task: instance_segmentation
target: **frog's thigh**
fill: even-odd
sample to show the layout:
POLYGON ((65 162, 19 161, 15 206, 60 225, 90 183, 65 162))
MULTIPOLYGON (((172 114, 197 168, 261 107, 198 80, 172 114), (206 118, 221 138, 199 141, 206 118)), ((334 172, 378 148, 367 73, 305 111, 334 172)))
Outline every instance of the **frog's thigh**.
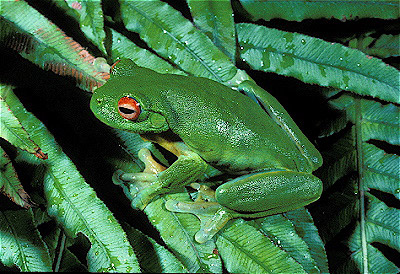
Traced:
POLYGON ((308 204, 316 200, 320 197, 322 190, 322 182, 316 177, 311 174, 291 171, 276 171, 272 172, 263 172, 242 176, 227 182, 216 189, 216 200, 222 205, 234 211, 254 213, 258 212, 262 212, 267 215, 279 213, 295 209, 308 204))

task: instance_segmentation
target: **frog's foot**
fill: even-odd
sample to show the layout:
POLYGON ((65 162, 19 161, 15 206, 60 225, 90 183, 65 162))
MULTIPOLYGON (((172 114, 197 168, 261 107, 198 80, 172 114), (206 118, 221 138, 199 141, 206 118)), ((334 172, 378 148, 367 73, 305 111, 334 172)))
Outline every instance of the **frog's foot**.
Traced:
POLYGON ((197 183, 192 183, 191 186, 198 191, 198 196, 194 202, 185 202, 174 200, 168 200, 165 205, 169 211, 195 214, 200 220, 201 224, 200 229, 195 235, 195 240, 200 243, 203 243, 211 239, 219 230, 223 228, 228 221, 233 218, 229 211, 218 203, 215 198, 215 191, 204 185, 201 185, 197 183))
POLYGON ((116 171, 113 176, 113 182, 116 184, 128 184, 132 202, 132 206, 141 210, 143 210, 151 200, 159 194, 162 187, 158 180, 158 173, 164 171, 166 168, 155 161, 148 149, 142 148, 138 154, 140 160, 145 163, 145 168, 143 172, 135 173, 124 173, 123 171, 119 170, 116 171))

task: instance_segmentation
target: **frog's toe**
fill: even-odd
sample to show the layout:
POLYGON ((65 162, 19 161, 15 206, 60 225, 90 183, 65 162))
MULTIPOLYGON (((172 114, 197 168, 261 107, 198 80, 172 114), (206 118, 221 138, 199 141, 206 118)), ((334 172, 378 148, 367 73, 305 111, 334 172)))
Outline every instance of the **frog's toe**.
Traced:
POLYGON ((146 197, 141 192, 133 193, 133 196, 132 193, 132 188, 131 191, 131 203, 132 207, 140 210, 144 210, 148 203, 150 203, 151 199, 146 199, 146 197))
POLYGON ((125 173, 121 170, 116 170, 113 174, 112 179, 113 183, 117 185, 121 185, 125 183, 123 180, 122 182, 121 175, 125 173))
POLYGON ((224 226, 233 216, 220 205, 215 202, 185 202, 174 200, 168 200, 165 204, 166 209, 173 212, 190 213, 196 215, 199 219, 201 223, 200 225, 200 229, 195 235, 195 240, 200 243, 203 243, 211 239, 218 231, 224 227, 224 226))
POLYGON ((234 217, 226 211, 221 207, 214 215, 210 216, 198 216, 201 222, 201 227, 199 231, 195 234, 195 240, 200 243, 203 243, 209 240, 211 240, 214 235, 223 228, 228 221, 234 217))
POLYGON ((205 214, 212 214, 216 212, 220 207, 220 205, 216 202, 207 202, 203 201, 201 202, 197 201, 193 202, 186 202, 175 200, 169 199, 171 200, 166 201, 165 206, 167 210, 174 212, 187 213, 191 213, 196 215, 200 214, 204 215, 205 214))
POLYGON ((188 213, 196 215, 199 219, 201 223, 200 225, 200 229, 195 235, 195 240, 200 243, 203 243, 211 239, 229 220, 233 218, 229 210, 226 209, 217 202, 215 200, 214 191, 206 186, 195 183, 191 185, 191 186, 199 191, 197 199, 193 202, 180 201, 176 200, 168 200, 165 204, 166 209, 173 212, 188 213))
POLYGON ((144 187, 140 185, 136 184, 131 184, 130 187, 131 203, 133 207, 142 210, 157 196, 164 193, 165 189, 162 188, 160 184, 156 183, 149 185, 148 184, 144 187))
POLYGON ((158 178, 156 174, 152 173, 146 173, 142 172, 136 173, 125 173, 121 170, 117 170, 113 175, 112 179, 115 184, 120 185, 124 185, 128 186, 129 190, 130 198, 132 203, 132 207, 142 210, 146 207, 157 194, 157 192, 159 189, 158 178))
POLYGON ((151 185, 151 183, 157 180, 157 175, 155 174, 141 172, 137 173, 125 173, 121 172, 123 173, 118 173, 115 175, 119 177, 118 180, 125 183, 136 183, 140 184, 151 185))
POLYGON ((112 179, 114 183, 115 184, 120 185, 124 184, 129 185, 130 191, 133 196, 135 196, 134 192, 135 193, 138 193, 143 190, 155 183, 157 180, 157 176, 156 174, 144 173, 143 172, 139 173, 126 173, 120 170, 117 170, 113 175, 112 179))

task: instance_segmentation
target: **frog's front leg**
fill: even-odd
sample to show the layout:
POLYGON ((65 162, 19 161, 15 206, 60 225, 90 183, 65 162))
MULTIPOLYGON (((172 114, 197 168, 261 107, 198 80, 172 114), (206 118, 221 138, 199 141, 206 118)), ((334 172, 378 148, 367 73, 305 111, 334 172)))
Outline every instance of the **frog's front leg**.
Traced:
POLYGON ((292 210, 306 205, 318 199, 322 191, 322 182, 316 177, 311 174, 286 170, 279 170, 277 171, 267 171, 249 174, 234 179, 223 184, 216 189, 215 194, 215 201, 208 202, 203 199, 191 203, 181 202, 173 200, 167 201, 166 206, 170 211, 192 213, 198 216, 202 222, 201 230, 194 236, 198 242, 204 242, 212 238, 225 224, 229 219, 239 217, 252 218, 263 217, 292 210))
POLYGON ((186 185, 196 180, 205 172, 207 165, 201 157, 195 153, 187 150, 177 149, 178 146, 171 145, 177 150, 178 158, 170 167, 166 168, 159 164, 152 158, 149 149, 143 149, 139 151, 139 157, 145 164, 145 171, 138 173, 124 173, 120 171, 116 172, 113 177, 114 182, 118 184, 127 183, 130 185, 130 191, 133 207, 143 210, 151 200, 157 196, 186 185))

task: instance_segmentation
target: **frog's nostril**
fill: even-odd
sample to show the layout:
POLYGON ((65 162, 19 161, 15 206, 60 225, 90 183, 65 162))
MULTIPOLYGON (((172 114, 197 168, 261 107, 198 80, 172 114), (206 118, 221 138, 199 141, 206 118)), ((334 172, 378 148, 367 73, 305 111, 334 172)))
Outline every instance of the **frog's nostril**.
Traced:
POLYGON ((102 99, 99 98, 96 100, 98 104, 101 104, 102 103, 102 99))

